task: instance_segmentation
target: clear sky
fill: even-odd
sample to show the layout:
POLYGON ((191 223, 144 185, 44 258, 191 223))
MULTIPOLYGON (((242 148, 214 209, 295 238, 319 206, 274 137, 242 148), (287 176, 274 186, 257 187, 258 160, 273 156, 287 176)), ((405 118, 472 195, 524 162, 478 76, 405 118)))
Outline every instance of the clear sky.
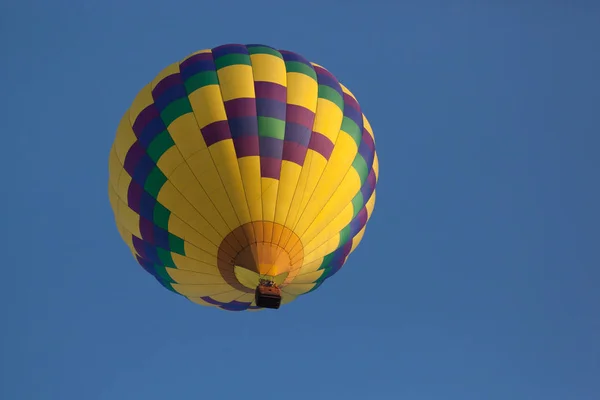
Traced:
POLYGON ((2 118, 2 223, 3 284, 0 293, 0 396, 3 400, 268 399, 554 400, 595 400, 600 398, 600 256, 600 193, 598 189, 600 133, 600 3, 589 0, 489 1, 275 1, 7 0, 0 2, 0 111, 2 118), (356 94, 375 131, 381 170, 376 207, 364 240, 342 270, 316 291, 275 312, 234 313, 198 306, 164 289, 134 261, 115 228, 107 194, 108 154, 120 118, 137 92, 165 66, 197 50, 229 43, 263 43, 297 52, 329 69, 356 94))

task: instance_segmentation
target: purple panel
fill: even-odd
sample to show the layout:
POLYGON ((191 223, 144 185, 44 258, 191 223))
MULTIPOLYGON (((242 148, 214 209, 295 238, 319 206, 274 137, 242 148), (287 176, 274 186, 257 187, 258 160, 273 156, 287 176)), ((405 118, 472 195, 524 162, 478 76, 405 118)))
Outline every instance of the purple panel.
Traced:
POLYGON ((267 177, 269 178, 280 179, 281 160, 280 158, 276 158, 262 157, 262 155, 260 159, 261 171, 261 177, 267 177))
POLYGON ((259 138, 256 134, 256 136, 246 136, 238 137, 233 139, 234 147, 236 152, 237 158, 240 158, 250 156, 259 156, 259 138))
POLYGON ((132 180, 128 188, 127 199, 128 206, 134 211, 139 214, 141 207, 141 198, 144 191, 143 187, 132 180))
POLYGON ((128 151, 126 157, 125 156, 124 169, 130 174, 128 175, 133 176, 136 167, 145 154, 145 150, 139 142, 135 142, 128 151))
POLYGON ((366 207, 363 207, 352 221, 350 224, 350 236, 353 237, 357 235, 360 231, 366 224, 368 215, 366 207))
POLYGON ((362 130, 363 126, 363 121, 361 112, 358 111, 354 108, 350 106, 345 105, 344 108, 344 116, 349 118, 355 122, 360 130, 362 130))
POLYGON ((135 250, 138 255, 147 262, 152 262, 146 253, 146 247, 144 244, 143 240, 134 235, 132 237, 132 243, 135 250))
POLYGON ((139 215, 151 221, 154 217, 154 210, 156 203, 156 199, 153 198, 148 192, 144 191, 141 196, 140 203, 140 210, 139 215))
POLYGON ((249 54, 248 50, 244 45, 240 44, 225 44, 212 49, 212 53, 215 59, 229 54, 249 54))
POLYGON ((313 68, 313 67, 307 59, 300 55, 296 53, 290 51, 284 50, 279 50, 283 57, 284 61, 294 61, 303 63, 313 68))
POLYGON ((142 144, 144 148, 148 148, 148 147, 154 138, 167 129, 163 121, 159 116, 148 123, 144 128, 142 132, 138 137, 138 141, 142 144))
POLYGON ((363 185, 361 189, 361 191, 363 198, 365 205, 370 198, 376 186, 376 178, 375 173, 373 169, 371 169, 366 181, 363 185))
POLYGON ((155 104, 151 104, 139 113, 132 127, 132 129, 138 138, 141 135, 144 129, 149 122, 157 118, 160 118, 160 114, 154 105, 155 104))
POLYGON ((149 176, 150 172, 155 168, 155 164, 153 160, 145 153, 140 159, 140 160, 136 166, 133 174, 131 175, 134 181, 138 182, 140 185, 144 185, 148 176, 149 176))
POLYGON ((185 88, 182 84, 180 85, 173 86, 167 89, 159 96, 154 98, 154 103, 157 109, 161 112, 170 104, 174 101, 188 96, 185 88))
POLYGON ((258 136, 258 125, 257 121, 256 116, 250 116, 244 117, 230 118, 228 121, 229 129, 231 133, 231 137, 235 138, 247 136, 258 136))
POLYGON ((256 100, 253 98, 240 98, 236 99, 230 100, 224 102, 226 114, 228 118, 245 117, 252 116, 256 117, 256 100))
POLYGON ((309 148, 319 153, 328 160, 333 150, 334 144, 327 137, 320 133, 312 131, 311 138, 309 144, 309 148))
POLYGON ((228 121, 218 121, 213 123, 212 123, 201 129, 201 132, 208 147, 215 143, 226 139, 231 138, 228 121))
MULTIPOLYGON (((338 81, 330 74, 325 74, 321 72, 315 67, 315 69, 317 72, 317 80, 319 85, 325 85, 335 90, 343 97, 343 91, 342 91, 338 81)), ((321 71, 325 71, 323 70, 321 69, 321 71)))
MULTIPOLYGON (((324 68, 319 66, 313 66, 314 69, 317 74, 330 79, 334 79, 332 80, 336 82, 337 85, 337 80, 334 75, 324 68)), ((319 79, 321 78, 320 76, 319 79)))
POLYGON ((206 62, 210 62, 213 63, 213 71, 214 69, 213 56, 210 52, 208 53, 202 53, 196 54, 188 58, 181 63, 180 64, 180 71, 184 71, 183 70, 188 68, 192 65, 198 63, 206 62))
POLYGON ((152 273, 153 269, 153 263, 150 261, 143 258, 139 255, 137 255, 135 256, 138 262, 147 272, 152 273))
POLYGON ((366 163, 368 168, 371 168, 374 157, 374 151, 363 141, 362 143, 361 141, 359 148, 358 153, 362 156, 366 163))
POLYGON ((264 98, 256 98, 256 115, 266 117, 270 117, 285 121, 286 119, 286 103, 276 100, 264 98))
POLYGON ((211 53, 202 53, 191 57, 182 63, 180 65, 180 71, 181 77, 184 81, 188 79, 192 76, 196 74, 201 72, 212 71, 217 71, 214 62, 213 57, 211 53))
POLYGON ((154 99, 159 97, 167 90, 174 86, 183 85, 183 81, 179 73, 175 73, 164 78, 156 85, 152 91, 152 95, 154 99))
POLYGON ((144 218, 140 218, 139 227, 142 237, 143 240, 149 243, 154 244, 154 225, 151 221, 144 218))
POLYGON ((279 159, 282 157, 283 147, 284 141, 274 138, 265 136, 261 136, 259 139, 260 151, 259 153, 261 157, 269 157, 279 159))
POLYGON ((294 142, 284 141, 282 159, 298 164, 299 166, 303 166, 304 161, 306 155, 307 147, 306 147, 294 142))
POLYGON ((344 93, 343 96, 345 105, 353 108, 362 113, 361 109, 359 104, 353 97, 346 93, 344 93))
POLYGON ((375 149, 375 145, 372 137, 367 130, 363 127, 362 136, 362 140, 366 145, 367 143, 368 147, 374 151, 375 149))
POLYGON ((287 89, 283 86, 275 83, 258 81, 259 82, 255 82, 255 92, 256 98, 267 98, 280 101, 285 103, 287 100, 287 89))
POLYGON ((288 122, 286 123, 284 140, 297 143, 307 147, 310 141, 311 133, 311 129, 296 123, 288 122))
POLYGON ((288 103, 286 111, 286 122, 291 122, 299 124, 304 126, 312 130, 313 125, 315 117, 315 113, 303 107, 295 105, 289 104, 288 103))
POLYGON ((170 250, 169 237, 169 233, 165 230, 157 226, 154 226, 154 243, 156 246, 166 250, 170 250))

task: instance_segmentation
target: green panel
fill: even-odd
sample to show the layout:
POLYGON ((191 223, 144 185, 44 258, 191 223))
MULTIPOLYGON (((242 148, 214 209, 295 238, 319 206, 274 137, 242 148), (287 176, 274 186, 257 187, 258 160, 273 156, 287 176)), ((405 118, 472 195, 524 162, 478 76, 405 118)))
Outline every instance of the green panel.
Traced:
POLYGON ((204 71, 196 74, 189 78, 185 81, 185 85, 187 93, 190 94, 196 90, 206 86, 219 84, 217 73, 214 71, 204 71))
POLYGON ((170 215, 170 211, 164 206, 157 202, 155 205, 153 215, 155 225, 163 229, 168 231, 168 227, 170 215))
POLYGON ((352 164, 353 168, 356 170, 359 175, 361 182, 361 186, 362 184, 363 186, 367 179, 369 172, 369 168, 366 162, 362 156, 363 155, 357 154, 352 164))
POLYGON ((185 253, 184 240, 170 233, 169 234, 169 242, 170 248, 173 253, 176 253, 181 255, 185 255, 185 253))
POLYGON ((267 54, 275 56, 281 59, 283 59, 283 57, 280 52, 274 49, 268 47, 262 46, 248 46, 247 48, 248 50, 251 55, 258 54, 267 54))
POLYGON ((344 104, 343 97, 334 89, 329 86, 325 85, 318 85, 318 97, 323 98, 329 100, 335 104, 343 111, 344 109, 344 104))
POLYGON ((144 189, 156 199, 162 187, 166 182, 167 178, 158 167, 154 167, 150 174, 148 176, 144 185, 144 189))
POLYGON ((157 163, 161 156, 169 149, 174 145, 174 142, 168 131, 163 131, 153 139, 148 148, 147 153, 154 162, 157 163))
POLYGON ((317 75, 313 68, 303 63, 295 61, 288 61, 284 64, 286 64, 286 69, 288 73, 294 72, 304 74, 312 78, 316 81, 317 81, 317 75))
POLYGON ((167 127, 176 119, 185 114, 193 112, 191 105, 187 97, 183 97, 172 102, 161 112, 161 117, 164 123, 167 127))
POLYGON ((362 133, 360 127, 351 119, 345 116, 342 123, 341 130, 345 131, 350 135, 357 145, 359 148, 362 140, 362 133))
POLYGON ((241 54, 228 54, 215 59, 215 66, 217 70, 233 65, 247 65, 251 66, 250 56, 246 54, 241 54))
POLYGON ((258 116, 258 126, 259 136, 264 136, 284 140, 285 134, 285 121, 270 117, 258 116))

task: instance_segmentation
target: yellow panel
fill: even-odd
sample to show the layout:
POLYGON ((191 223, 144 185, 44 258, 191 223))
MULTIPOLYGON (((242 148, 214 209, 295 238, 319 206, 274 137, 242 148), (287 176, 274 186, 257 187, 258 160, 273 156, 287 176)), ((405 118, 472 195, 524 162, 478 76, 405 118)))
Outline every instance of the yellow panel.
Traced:
POLYGON ((352 247, 350 253, 351 254, 357 248, 361 241, 364 236, 365 231, 366 229, 366 225, 365 225, 352 240, 352 247))
POLYGON ((275 210, 277 205, 277 201, 279 184, 279 180, 271 178, 266 178, 262 177, 261 180, 262 193, 263 215, 263 220, 268 221, 275 221, 275 210))
POLYGON ((223 303, 229 303, 233 301, 244 302, 249 303, 254 300, 254 293, 245 293, 235 290, 233 290, 228 292, 219 294, 212 295, 211 298, 216 301, 223 303))
POLYGON ((227 120, 227 118, 219 85, 208 85, 196 90, 188 96, 191 105, 199 127, 202 128, 214 122, 227 120))
POLYGON ((138 214, 128 207, 128 205, 121 200, 118 201, 117 219, 119 224, 123 226, 127 230, 139 238, 143 237, 140 232, 139 225, 140 218, 138 214))
POLYGON ((373 193, 370 198, 367 202, 365 206, 367 210, 369 218, 372 214, 376 199, 376 190, 374 190, 373 193))
POLYGON ((205 241, 196 244, 203 249, 209 249, 219 244, 222 237, 198 212, 182 195, 173 185, 169 180, 163 186, 158 195, 157 201, 172 212, 169 224, 169 230, 176 234, 171 228, 171 224, 174 220, 173 215, 186 222, 187 225, 197 232, 201 234, 205 241))
POLYGON ((323 270, 316 270, 318 271, 314 271, 300 274, 295 277, 293 281, 293 284, 308 284, 313 283, 322 276, 325 271, 323 270))
MULTIPOLYGON (((341 183, 351 167, 354 159, 358 150, 356 143, 348 133, 341 131, 335 147, 324 171, 314 192, 295 229, 296 234, 301 236, 314 221, 317 216, 331 198, 341 183)), ((356 191, 360 190, 360 181, 358 181, 358 186, 356 191)))
POLYGON ((373 169, 376 177, 376 182, 378 181, 379 175, 379 161, 377 153, 375 153, 374 158, 372 169, 373 169))
POLYGON ((227 139, 214 144, 209 148, 217 169, 222 179, 223 184, 241 224, 250 223, 250 216, 237 158, 232 139, 227 139))
POLYGON ((204 274, 215 275, 220 275, 216 265, 216 261, 211 263, 200 261, 175 253, 171 253, 172 258, 175 264, 179 270, 183 270, 196 272, 204 274))
POLYGON ((168 76, 175 74, 180 72, 179 65, 179 63, 174 63, 166 67, 161 71, 156 76, 151 83, 151 86, 152 90, 154 89, 159 82, 168 76))
POLYGON ((117 129, 114 145, 118 158, 122 164, 124 164, 125 158, 131 146, 138 140, 134 133, 129 119, 128 113, 126 113, 121 119, 117 129))
POLYGON ((313 112, 317 109, 318 85, 315 80, 305 74, 292 72, 287 74, 287 103, 304 107, 313 112))
POLYGON ((158 167, 166 177, 170 177, 174 170, 180 165, 185 162, 179 150, 175 145, 162 154, 157 163, 158 167))
POLYGON ((289 295, 296 296, 304 294, 310 291, 314 288, 315 284, 311 284, 301 283, 298 284, 292 283, 282 288, 282 292, 289 295))
POLYGON ((123 226, 117 223, 117 228, 119 233, 123 240, 132 252, 134 252, 134 248, 132 234, 126 230, 123 226))
POLYGON ((117 216, 118 206, 118 201, 119 199, 117 194, 116 191, 111 183, 109 183, 108 186, 108 193, 110 205, 116 220, 117 216))
POLYGON ((198 260, 205 261, 215 265, 218 252, 217 245, 209 241, 202 233, 197 230, 186 221, 184 221, 179 217, 171 213, 168 223, 168 229, 170 233, 183 239, 191 245, 201 249, 212 256, 209 258, 195 258, 198 260))
POLYGON ((114 145, 111 148, 109 155, 109 160, 108 164, 109 170, 109 184, 115 189, 118 185, 118 180, 121 172, 123 168, 123 166, 119 160, 114 145))
POLYGON ((218 270, 216 274, 208 274, 189 271, 171 268, 167 267, 165 269, 169 276, 176 282, 182 284, 194 284, 205 285, 224 284, 226 283, 222 277, 223 276, 218 275, 218 270))
POLYGON ((219 238, 217 243, 221 243, 222 239, 236 226, 229 227, 223 219, 209 197, 199 183, 194 174, 187 164, 183 163, 170 176, 169 180, 182 195, 195 209, 219 234, 219 238))
POLYGON ((346 175, 343 180, 336 189, 333 195, 311 223, 306 232, 302 232, 303 241, 309 241, 313 239, 316 234, 325 228, 340 212, 350 205, 353 198, 358 192, 361 187, 360 177, 354 168, 351 168, 346 175))
POLYGON ((192 53, 183 59, 182 62, 190 58, 195 55, 199 54, 210 53, 212 52, 211 49, 204 49, 197 51, 193 53, 192 53))
POLYGON ((185 160, 193 154, 204 149, 207 147, 196 121, 196 119, 192 113, 188 113, 178 118, 169 125, 168 130, 176 145, 185 160))
POLYGON ((302 239, 303 243, 307 243, 304 247, 304 254, 305 260, 313 259, 318 255, 312 255, 311 252, 331 239, 338 236, 340 231, 346 227, 352 220, 354 213, 352 204, 348 204, 342 211, 338 213, 333 220, 327 226, 320 230, 314 232, 310 237, 306 235, 302 239))
POLYGON ((240 225, 240 223, 223 184, 208 150, 194 154, 188 161, 188 164, 195 173, 198 180, 217 208, 220 214, 226 222, 229 227, 234 228, 240 225))
POLYGON ((345 86, 341 83, 339 83, 342 90, 345 94, 347 94, 355 100, 357 100, 357 99, 351 91, 345 86))
POLYGON ((217 305, 210 303, 206 301, 199 297, 187 297, 187 299, 196 304, 209 307, 218 307, 217 305))
POLYGON ((246 199, 249 209, 251 220, 255 221, 259 221, 263 219, 262 212, 262 202, 260 167, 260 156, 249 156, 237 159, 244 187, 246 199))
POLYGON ((151 91, 151 84, 147 84, 138 92, 130 107, 129 111, 129 120, 132 126, 135 121, 140 113, 150 105, 154 103, 151 91))
POLYGON ((263 81, 275 83, 285 86, 287 81, 286 76, 286 69, 284 60, 275 56, 267 54, 255 54, 250 56, 253 72, 254 81, 263 81))
POLYGON ((118 184, 116 188, 115 188, 118 195, 121 200, 123 200, 127 205, 128 193, 129 187, 132 179, 127 172, 123 169, 120 173, 118 180, 118 184))
POLYGON ((189 297, 198 297, 213 296, 219 294, 223 294, 232 291, 232 287, 227 284, 213 285, 185 285, 173 283, 171 285, 175 291, 184 296, 189 297))
POLYGON ((317 110, 313 127, 313 130, 322 134, 331 140, 332 143, 335 143, 343 121, 343 112, 336 104, 327 99, 319 98, 317 105, 317 110))
POLYGON ((232 65, 219 69, 217 72, 223 101, 240 98, 255 98, 253 73, 251 65, 232 65))
POLYGON ((375 139, 372 128, 366 116, 363 113, 363 125, 364 127, 373 139, 374 144, 375 143, 375 139))
POLYGON ((213 265, 217 266, 217 258, 214 254, 214 251, 210 250, 205 250, 198 247, 194 245, 187 241, 185 241, 184 246, 186 257, 202 262, 213 265))
POLYGON ((285 160, 282 161, 279 188, 277 196, 277 201, 275 213, 275 222, 284 226, 292 201, 293 197, 297 187, 302 167, 292 162, 285 160))
POLYGON ((310 149, 307 152, 307 157, 300 176, 298 187, 294 196, 288 215, 286 225, 295 231, 298 220, 307 205, 311 195, 316 187, 318 181, 322 174, 324 169, 327 164, 327 160, 320 154, 310 149))

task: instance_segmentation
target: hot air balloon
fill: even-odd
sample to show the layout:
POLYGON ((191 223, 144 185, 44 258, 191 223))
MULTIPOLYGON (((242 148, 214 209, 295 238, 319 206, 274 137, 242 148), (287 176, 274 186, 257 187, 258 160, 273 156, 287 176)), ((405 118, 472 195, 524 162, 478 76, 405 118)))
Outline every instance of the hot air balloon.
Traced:
POLYGON ((140 265, 166 288, 198 304, 236 311, 276 308, 318 288, 341 268, 360 242, 374 207, 378 168, 373 132, 354 95, 326 69, 295 53, 261 45, 226 44, 212 49, 199 51, 167 67, 139 92, 120 121, 109 156, 109 195, 118 231, 140 265))

